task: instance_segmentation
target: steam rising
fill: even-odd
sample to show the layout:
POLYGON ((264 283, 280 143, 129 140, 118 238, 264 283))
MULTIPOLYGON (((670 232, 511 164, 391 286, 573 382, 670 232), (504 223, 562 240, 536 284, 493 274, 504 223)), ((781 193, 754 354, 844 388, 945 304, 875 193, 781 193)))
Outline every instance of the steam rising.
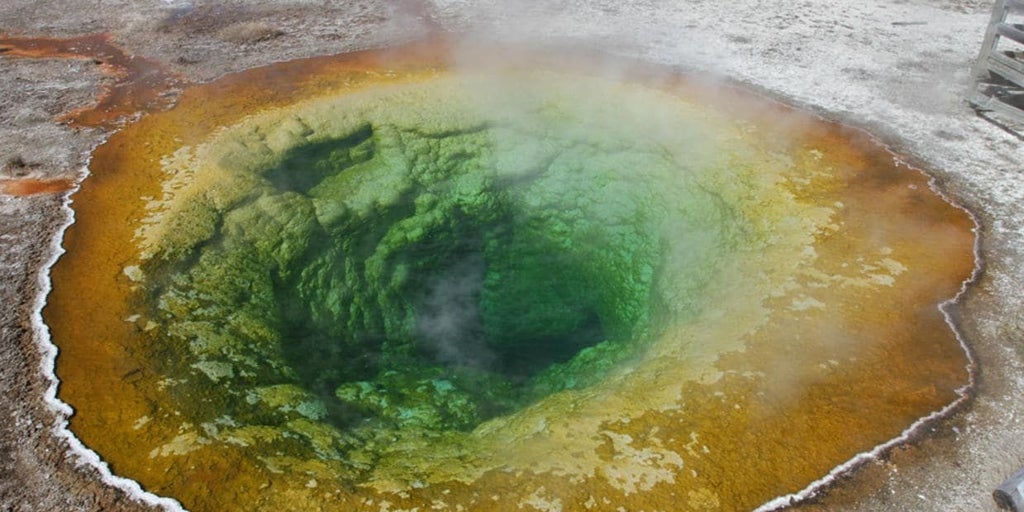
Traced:
POLYGON ((440 361, 444 363, 483 369, 489 369, 497 357, 486 344, 479 307, 484 279, 484 266, 481 258, 472 258, 458 263, 443 274, 433 278, 427 287, 428 291, 422 307, 417 310, 416 331, 418 340, 440 361))

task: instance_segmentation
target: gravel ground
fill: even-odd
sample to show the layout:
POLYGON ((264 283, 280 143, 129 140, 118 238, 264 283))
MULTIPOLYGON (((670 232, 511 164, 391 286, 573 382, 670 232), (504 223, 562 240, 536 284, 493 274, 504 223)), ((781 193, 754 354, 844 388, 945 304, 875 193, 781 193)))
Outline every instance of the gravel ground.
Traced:
MULTIPOLYGON (((1024 463, 1024 205, 1024 151, 1021 138, 975 116, 961 100, 970 85, 970 67, 980 45, 992 3, 976 0, 866 0, 839 3, 827 0, 777 0, 769 5, 754 0, 665 2, 661 0, 540 2, 441 0, 431 2, 370 0, 343 2, 316 1, 5 0, 0 6, 0 36, 66 37, 107 31, 129 53, 158 61, 187 81, 206 81, 226 73, 292 58, 343 52, 413 39, 437 28, 507 41, 585 46, 746 84, 766 94, 873 132, 906 160, 931 170, 939 186, 979 216, 984 271, 955 314, 981 368, 975 401, 953 417, 935 424, 926 436, 865 467, 804 508, 811 510, 878 510, 973 511, 996 510, 990 491, 1024 463)), ((70 219, 61 193, 18 197, 0 194, 0 459, 0 510, 143 510, 154 507, 129 498, 104 467, 73 449, 78 443, 62 429, 66 411, 46 404, 54 389, 47 375, 53 350, 38 326, 38 309, 47 286, 44 267, 56 257, 60 234, 70 219)), ((94 103, 100 90, 112 80, 89 60, 11 58, 0 55, 0 178, 81 178, 91 149, 108 134, 102 129, 76 128, 54 120, 61 114, 94 103)))

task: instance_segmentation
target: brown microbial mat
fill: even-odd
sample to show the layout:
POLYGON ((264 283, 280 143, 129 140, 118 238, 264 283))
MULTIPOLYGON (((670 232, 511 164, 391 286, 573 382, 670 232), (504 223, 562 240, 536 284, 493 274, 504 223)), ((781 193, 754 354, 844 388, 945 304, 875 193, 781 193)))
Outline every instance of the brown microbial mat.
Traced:
POLYGON ((70 430, 121 474, 193 511, 258 510, 737 510, 779 505, 853 459, 908 437, 920 419, 964 402, 972 364, 940 306, 955 297, 975 270, 973 219, 931 189, 927 175, 904 165, 869 136, 732 88, 697 81, 648 67, 584 56, 437 42, 273 65, 187 89, 174 109, 146 115, 96 150, 88 177, 72 198, 77 222, 68 230, 44 315, 59 350, 60 398, 75 408, 70 430))

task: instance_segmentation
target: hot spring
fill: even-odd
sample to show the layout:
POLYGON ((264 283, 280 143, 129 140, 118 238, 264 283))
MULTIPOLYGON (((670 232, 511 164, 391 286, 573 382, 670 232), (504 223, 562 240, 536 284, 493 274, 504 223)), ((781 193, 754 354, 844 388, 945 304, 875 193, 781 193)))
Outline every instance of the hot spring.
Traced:
POLYGON ((889 152, 864 135, 728 87, 703 85, 657 70, 617 62, 615 71, 578 55, 573 64, 529 53, 487 48, 485 59, 455 58, 442 43, 272 65, 187 90, 176 108, 146 116, 115 135, 94 154, 90 176, 73 198, 77 222, 69 229, 44 315, 59 349, 60 397, 75 408, 70 429, 120 474, 193 510, 747 510, 808 486, 848 460, 900 436, 919 419, 962 399, 970 362, 939 305, 956 296, 974 268, 972 219, 933 191, 925 175, 897 163, 889 152))

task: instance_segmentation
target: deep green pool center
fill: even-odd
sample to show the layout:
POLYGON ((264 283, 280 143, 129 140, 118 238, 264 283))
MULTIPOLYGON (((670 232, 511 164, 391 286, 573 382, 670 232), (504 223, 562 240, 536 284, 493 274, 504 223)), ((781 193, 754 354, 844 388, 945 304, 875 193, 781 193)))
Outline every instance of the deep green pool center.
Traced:
POLYGON ((223 133, 217 146, 194 149, 166 165, 188 180, 217 182, 205 191, 151 209, 169 226, 143 265, 142 294, 158 324, 164 372, 187 399, 180 406, 212 436, 243 424, 291 428, 290 452, 312 450, 319 457, 360 465, 356 451, 372 452, 385 439, 468 432, 490 418, 510 414, 550 394, 589 386, 642 356, 646 341, 671 323, 683 321, 701 307, 701 294, 719 260, 744 236, 741 219, 699 176, 724 163, 715 158, 715 141, 681 122, 686 112, 667 111, 659 93, 603 82, 581 84, 534 74, 510 89, 486 77, 451 78, 364 92, 223 133))

